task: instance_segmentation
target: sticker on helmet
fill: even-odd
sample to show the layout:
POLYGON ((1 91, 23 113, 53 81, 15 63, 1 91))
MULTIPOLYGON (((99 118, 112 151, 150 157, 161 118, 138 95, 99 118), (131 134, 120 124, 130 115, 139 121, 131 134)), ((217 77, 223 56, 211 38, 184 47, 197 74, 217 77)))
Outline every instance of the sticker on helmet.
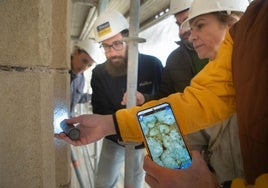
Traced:
POLYGON ((97 25, 98 36, 101 37, 111 32, 111 30, 110 23, 108 22, 106 22, 102 24, 98 26, 97 25))

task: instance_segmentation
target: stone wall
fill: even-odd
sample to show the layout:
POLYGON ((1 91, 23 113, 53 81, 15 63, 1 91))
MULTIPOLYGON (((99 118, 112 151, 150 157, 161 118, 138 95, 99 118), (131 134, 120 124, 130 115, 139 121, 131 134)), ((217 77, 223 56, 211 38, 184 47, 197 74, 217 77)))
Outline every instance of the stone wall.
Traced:
POLYGON ((70 0, 63 1, 53 0, 0 0, 0 22, 1 26, 0 33, 0 95, 1 99, 0 120, 0 187, 7 188, 38 188, 68 187, 70 183, 70 153, 68 145, 63 142, 54 139, 54 124, 67 113, 69 104, 69 76, 68 71, 70 64, 69 30, 70 0))

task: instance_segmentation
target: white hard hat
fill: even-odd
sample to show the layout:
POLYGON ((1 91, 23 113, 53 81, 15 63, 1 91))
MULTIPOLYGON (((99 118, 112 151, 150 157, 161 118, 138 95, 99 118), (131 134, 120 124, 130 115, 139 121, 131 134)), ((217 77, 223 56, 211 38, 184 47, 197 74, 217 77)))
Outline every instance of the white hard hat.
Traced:
POLYGON ((73 45, 83 50, 95 61, 93 62, 98 62, 98 59, 103 55, 101 55, 102 53, 99 47, 99 44, 95 41, 91 39, 87 39, 85 40, 79 41, 75 44, 73 45))
POLYGON ((248 0, 194 0, 189 10, 189 15, 187 19, 182 23, 182 28, 187 29, 191 26, 189 26, 189 21, 194 18, 201 15, 209 13, 223 11, 227 11, 227 13, 231 13, 233 11, 241 12, 245 12, 246 9, 249 4, 248 0))
POLYGON ((129 24, 125 17, 120 13, 114 10, 110 10, 102 13, 96 20, 93 27, 94 31, 95 39, 96 41, 100 42, 107 39, 112 37, 124 30, 127 29, 129 29, 129 24))
POLYGON ((193 1, 194 0, 171 0, 170 3, 170 13, 168 14, 173 14, 173 15, 183 11, 189 9, 193 1))

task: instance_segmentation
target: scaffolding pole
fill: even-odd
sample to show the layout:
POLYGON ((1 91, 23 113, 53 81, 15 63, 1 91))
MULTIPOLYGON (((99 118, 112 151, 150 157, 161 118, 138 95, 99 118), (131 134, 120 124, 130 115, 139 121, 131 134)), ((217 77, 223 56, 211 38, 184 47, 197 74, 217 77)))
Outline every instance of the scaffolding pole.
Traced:
POLYGON ((79 166, 75 152, 73 147, 72 144, 70 147, 71 151, 71 158, 72 162, 76 175, 78 182, 80 186, 80 188, 86 188, 86 187, 83 180, 79 166))
MULTIPOLYGON (((129 25, 130 23, 129 33, 129 37, 125 39, 128 45, 128 60, 127 83, 127 103, 126 107, 129 108, 133 106, 136 106, 136 93, 137 89, 138 55, 138 43, 143 42, 145 42, 145 40, 140 38, 138 38, 139 28, 139 16, 140 0, 131 0, 130 3, 130 14, 129 19, 130 17, 129 25)), ((133 188, 134 168, 134 162, 135 150, 135 146, 139 145, 142 143, 128 142, 124 142, 125 148, 125 168, 124 187, 127 188, 133 188)))

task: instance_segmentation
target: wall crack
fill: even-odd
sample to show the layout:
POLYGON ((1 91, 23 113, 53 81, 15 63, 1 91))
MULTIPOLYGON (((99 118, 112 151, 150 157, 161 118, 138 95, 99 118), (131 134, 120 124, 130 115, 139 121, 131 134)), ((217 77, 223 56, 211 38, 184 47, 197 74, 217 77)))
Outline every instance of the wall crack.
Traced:
POLYGON ((25 72, 42 73, 54 73, 56 72, 61 73, 65 74, 63 73, 68 73, 68 71, 70 70, 61 68, 57 69, 51 69, 47 67, 24 67, 8 66, 0 65, 0 73, 1 71, 12 72, 25 72))

